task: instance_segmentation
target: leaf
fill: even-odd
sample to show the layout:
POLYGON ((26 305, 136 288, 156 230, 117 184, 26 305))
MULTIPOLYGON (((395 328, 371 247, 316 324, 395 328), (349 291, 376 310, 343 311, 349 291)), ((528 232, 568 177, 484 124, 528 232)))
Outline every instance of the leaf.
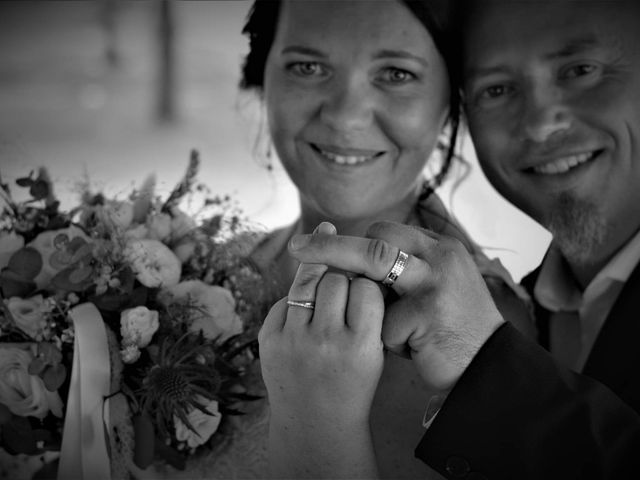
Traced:
MULTIPOLYGON (((83 244, 78 247, 73 254, 71 261, 73 263, 79 262, 84 259, 92 259, 93 255, 93 246, 85 241, 81 239, 83 244)), ((78 238, 80 237, 75 237, 78 238)))
MULTIPOLYGON (((22 187, 30 187, 34 182, 33 178, 27 177, 21 177, 23 178, 19 178, 16 180, 16 184, 22 187)), ((31 172, 32 176, 33 172, 31 172)))
POLYGON ((75 284, 79 284, 88 280, 89 280, 93 273, 93 268, 88 265, 81 265, 76 268, 70 272, 69 277, 69 281, 75 284))
POLYGON ((35 291, 37 287, 35 283, 31 281, 27 281, 20 278, 13 272, 12 272, 6 268, 0 273, 0 288, 3 298, 10 298, 15 296, 20 297, 28 297, 31 293, 35 291))
POLYGON ((42 355, 46 364, 49 365, 56 365, 62 362, 62 354, 60 350, 54 343, 48 342, 40 342, 38 345, 38 355, 42 355))
POLYGON ((163 458, 167 463, 173 467, 178 470, 185 470, 186 466, 186 458, 175 449, 157 440, 156 445, 156 454, 159 458, 163 458))
POLYGON ((59 250, 53 253, 52 253, 49 259, 49 263, 54 269, 59 270, 63 269, 71 265, 72 253, 67 250, 59 250))
POLYGON ((41 179, 36 179, 38 180, 32 182, 29 192, 33 198, 37 200, 41 200, 46 199, 49 195, 50 189, 49 184, 45 181, 41 179))
POLYGON ((135 416, 133 420, 135 444, 134 449, 134 462, 136 466, 143 469, 147 468, 153 461, 155 448, 155 438, 154 427, 151 418, 147 413, 143 412, 142 414, 135 416))
POLYGON ((15 252, 10 258, 7 267, 7 269, 13 272, 21 279, 27 281, 32 281, 38 274, 41 270, 43 265, 43 260, 41 254, 35 249, 31 247, 23 247, 15 252))
POLYGON ((29 365, 28 369, 28 373, 31 375, 39 375, 44 371, 47 366, 46 362, 41 358, 37 357, 33 359, 29 365))
POLYGON ((101 295, 94 295, 90 296, 88 300, 92 303, 101 311, 109 312, 113 312, 122 310, 125 305, 129 303, 129 296, 116 293, 106 293, 101 295))
POLYGON ((88 278, 80 282, 73 282, 70 277, 77 267, 73 266, 65 269, 56 274, 51 281, 52 285, 56 288, 65 291, 77 292, 81 292, 85 290, 92 284, 91 277, 88 278))
POLYGON ((62 363, 57 365, 47 367, 42 378, 44 382, 46 388, 51 392, 55 392, 61 387, 64 382, 66 378, 66 368, 62 363))

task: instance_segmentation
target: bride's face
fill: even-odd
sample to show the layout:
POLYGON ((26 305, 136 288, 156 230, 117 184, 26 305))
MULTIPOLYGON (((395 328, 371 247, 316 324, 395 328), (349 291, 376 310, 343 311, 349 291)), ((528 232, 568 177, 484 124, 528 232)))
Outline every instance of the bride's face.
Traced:
POLYGON ((366 218, 392 208, 415 190, 426 161, 432 153, 448 113, 449 88, 446 67, 429 33, 416 17, 398 0, 376 2, 340 1, 283 2, 275 38, 266 62, 264 93, 270 131, 276 151, 300 193, 304 208, 310 208, 324 216, 335 219, 366 218))

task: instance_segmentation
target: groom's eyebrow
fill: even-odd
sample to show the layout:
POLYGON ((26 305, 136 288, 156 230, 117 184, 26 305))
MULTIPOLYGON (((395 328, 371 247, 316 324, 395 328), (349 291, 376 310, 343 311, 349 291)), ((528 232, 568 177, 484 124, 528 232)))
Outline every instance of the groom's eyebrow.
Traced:
POLYGON ((564 44, 561 48, 546 55, 545 58, 551 60, 566 58, 587 51, 595 49, 601 46, 601 43, 596 36, 590 35, 589 36, 571 39, 564 44))

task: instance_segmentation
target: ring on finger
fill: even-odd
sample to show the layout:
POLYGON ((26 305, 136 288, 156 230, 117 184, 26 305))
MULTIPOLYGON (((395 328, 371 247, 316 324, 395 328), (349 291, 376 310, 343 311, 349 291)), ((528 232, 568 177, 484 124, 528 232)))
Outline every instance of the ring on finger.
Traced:
POLYGON ((293 306, 305 308, 310 310, 314 310, 315 308, 315 302, 311 301, 305 301, 287 300, 287 304, 290 306, 293 306))
POLYGON ((403 272, 407 264, 409 255, 401 250, 399 250, 397 257, 391 269, 384 279, 382 280, 382 284, 386 286, 391 287, 403 272))

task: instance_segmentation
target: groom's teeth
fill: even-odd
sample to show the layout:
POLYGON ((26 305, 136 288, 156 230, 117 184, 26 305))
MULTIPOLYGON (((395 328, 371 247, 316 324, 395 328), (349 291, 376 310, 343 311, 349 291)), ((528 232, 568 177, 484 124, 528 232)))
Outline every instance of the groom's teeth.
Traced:
POLYGON ((594 157, 595 153, 591 152, 592 153, 587 153, 560 158, 548 163, 533 168, 534 172, 548 175, 562 173, 566 172, 578 165, 582 164, 594 157))
POLYGON ((373 158, 373 156, 347 156, 335 154, 331 152, 320 150, 320 151, 324 157, 338 164, 356 165, 357 164, 363 163, 373 158))

